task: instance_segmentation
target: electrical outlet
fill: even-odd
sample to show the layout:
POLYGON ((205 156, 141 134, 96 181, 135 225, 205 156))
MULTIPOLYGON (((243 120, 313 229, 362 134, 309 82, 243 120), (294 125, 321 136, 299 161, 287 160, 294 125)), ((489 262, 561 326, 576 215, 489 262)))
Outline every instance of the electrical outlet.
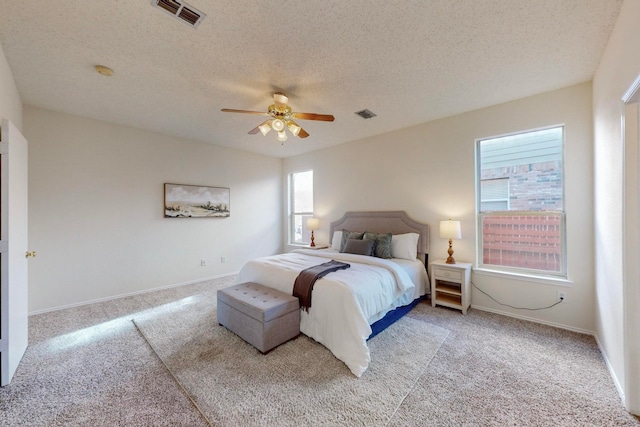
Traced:
POLYGON ((207 260, 205 259, 201 259, 201 261, 200 265, 204 267, 205 266, 207 266, 207 260))
POLYGON ((567 299, 565 291, 558 290, 557 293, 557 301, 560 302, 567 302, 567 299))
POLYGON ((221 256, 220 261, 222 263, 226 263, 226 258, 225 256, 221 256))

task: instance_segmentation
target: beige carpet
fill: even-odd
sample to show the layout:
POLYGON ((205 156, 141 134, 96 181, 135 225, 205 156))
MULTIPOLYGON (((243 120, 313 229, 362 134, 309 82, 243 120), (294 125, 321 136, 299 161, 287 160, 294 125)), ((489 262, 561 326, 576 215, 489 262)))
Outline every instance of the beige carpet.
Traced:
MULTIPOLYGON (((586 427, 599 426, 640 427, 640 421, 625 411, 594 337, 473 309, 464 316, 458 311, 421 303, 402 322, 435 325, 450 332, 431 361, 426 358, 424 371, 388 423, 388 427, 461 426, 586 427)), ((208 425, 130 320, 148 318, 148 312, 180 323, 183 319, 170 313, 201 308, 200 300, 214 301, 216 290, 233 284, 236 278, 233 276, 37 315, 29 317, 29 346, 10 386, 0 387, 0 426, 129 427, 204 427, 208 425)), ((304 372, 298 378, 283 380, 283 372, 274 380, 279 388, 289 381, 294 383, 284 389, 298 391, 317 379, 326 383, 309 388, 311 397, 329 392, 331 385, 321 370, 322 365, 312 373, 304 372)), ((357 396, 350 395, 338 406, 335 425, 377 425, 379 421, 351 421, 357 396)), ((360 380, 354 380, 340 363, 327 365, 344 373, 343 379, 364 387, 377 365, 381 338, 391 331, 372 339, 374 362, 371 370, 360 380)), ((246 413, 261 406, 256 391, 240 389, 254 397, 242 401, 249 407, 226 411, 229 416, 241 410, 246 413)), ((231 386, 226 388, 214 381, 206 387, 212 393, 241 394, 231 386)), ((360 406, 384 405, 362 393, 360 406)), ((402 392, 397 386, 384 384, 381 388, 389 393, 402 392)), ((232 421, 215 423, 219 426, 234 426, 240 423, 232 421)), ((247 424, 261 424, 257 416, 247 424)), ((299 425, 320 425, 314 420, 299 425)), ((188 332, 178 342, 188 342, 188 332)), ((231 398, 219 404, 225 408, 231 398)), ((253 359, 253 350, 247 350, 248 356, 253 359)), ((352 388, 350 394, 362 392, 352 388)), ((228 342, 235 339, 229 332, 228 342)), ((204 328, 210 334, 215 328, 204 328)), ((248 362, 237 359, 243 366, 248 362)))
POLYGON ((216 322, 215 297, 201 293, 137 316, 133 320, 149 343, 189 396, 212 425, 297 425, 386 425, 410 392, 449 333, 446 329, 408 317, 402 319, 369 342, 372 360, 369 368, 359 380, 323 346, 303 335, 264 355, 216 322))

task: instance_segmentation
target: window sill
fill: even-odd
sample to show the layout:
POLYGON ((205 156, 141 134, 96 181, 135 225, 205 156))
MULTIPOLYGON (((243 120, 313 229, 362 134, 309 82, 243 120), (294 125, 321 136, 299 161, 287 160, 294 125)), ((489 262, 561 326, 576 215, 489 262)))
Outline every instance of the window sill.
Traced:
POLYGON ((473 273, 478 275, 496 277, 520 281, 529 282, 547 285, 570 287, 573 286, 573 281, 566 278, 546 276, 531 275, 525 274, 480 268, 474 268, 473 273))

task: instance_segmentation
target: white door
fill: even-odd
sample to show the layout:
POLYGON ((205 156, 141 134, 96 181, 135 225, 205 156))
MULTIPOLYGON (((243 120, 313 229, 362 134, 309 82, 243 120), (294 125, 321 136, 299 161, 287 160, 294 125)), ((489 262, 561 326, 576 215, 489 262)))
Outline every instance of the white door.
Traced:
POLYGON ((28 214, 28 156, 27 141, 15 126, 4 118, 0 123, 0 284, 1 288, 0 299, 0 385, 5 386, 10 382, 27 347, 28 337, 27 266, 28 214))

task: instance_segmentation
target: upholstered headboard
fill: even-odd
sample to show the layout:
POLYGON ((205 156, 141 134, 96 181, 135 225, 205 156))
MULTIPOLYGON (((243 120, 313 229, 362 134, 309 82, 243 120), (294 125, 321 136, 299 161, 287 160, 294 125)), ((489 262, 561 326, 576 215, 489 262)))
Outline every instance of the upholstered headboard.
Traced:
POLYGON ((427 261, 427 256, 429 252, 429 225, 417 222, 408 217, 406 213, 402 211, 362 211, 358 212, 346 212, 342 218, 330 223, 330 238, 333 238, 334 231, 338 231, 344 229, 357 232, 388 233, 396 234, 413 233, 418 233, 420 237, 418 241, 418 253, 423 261, 427 261))

